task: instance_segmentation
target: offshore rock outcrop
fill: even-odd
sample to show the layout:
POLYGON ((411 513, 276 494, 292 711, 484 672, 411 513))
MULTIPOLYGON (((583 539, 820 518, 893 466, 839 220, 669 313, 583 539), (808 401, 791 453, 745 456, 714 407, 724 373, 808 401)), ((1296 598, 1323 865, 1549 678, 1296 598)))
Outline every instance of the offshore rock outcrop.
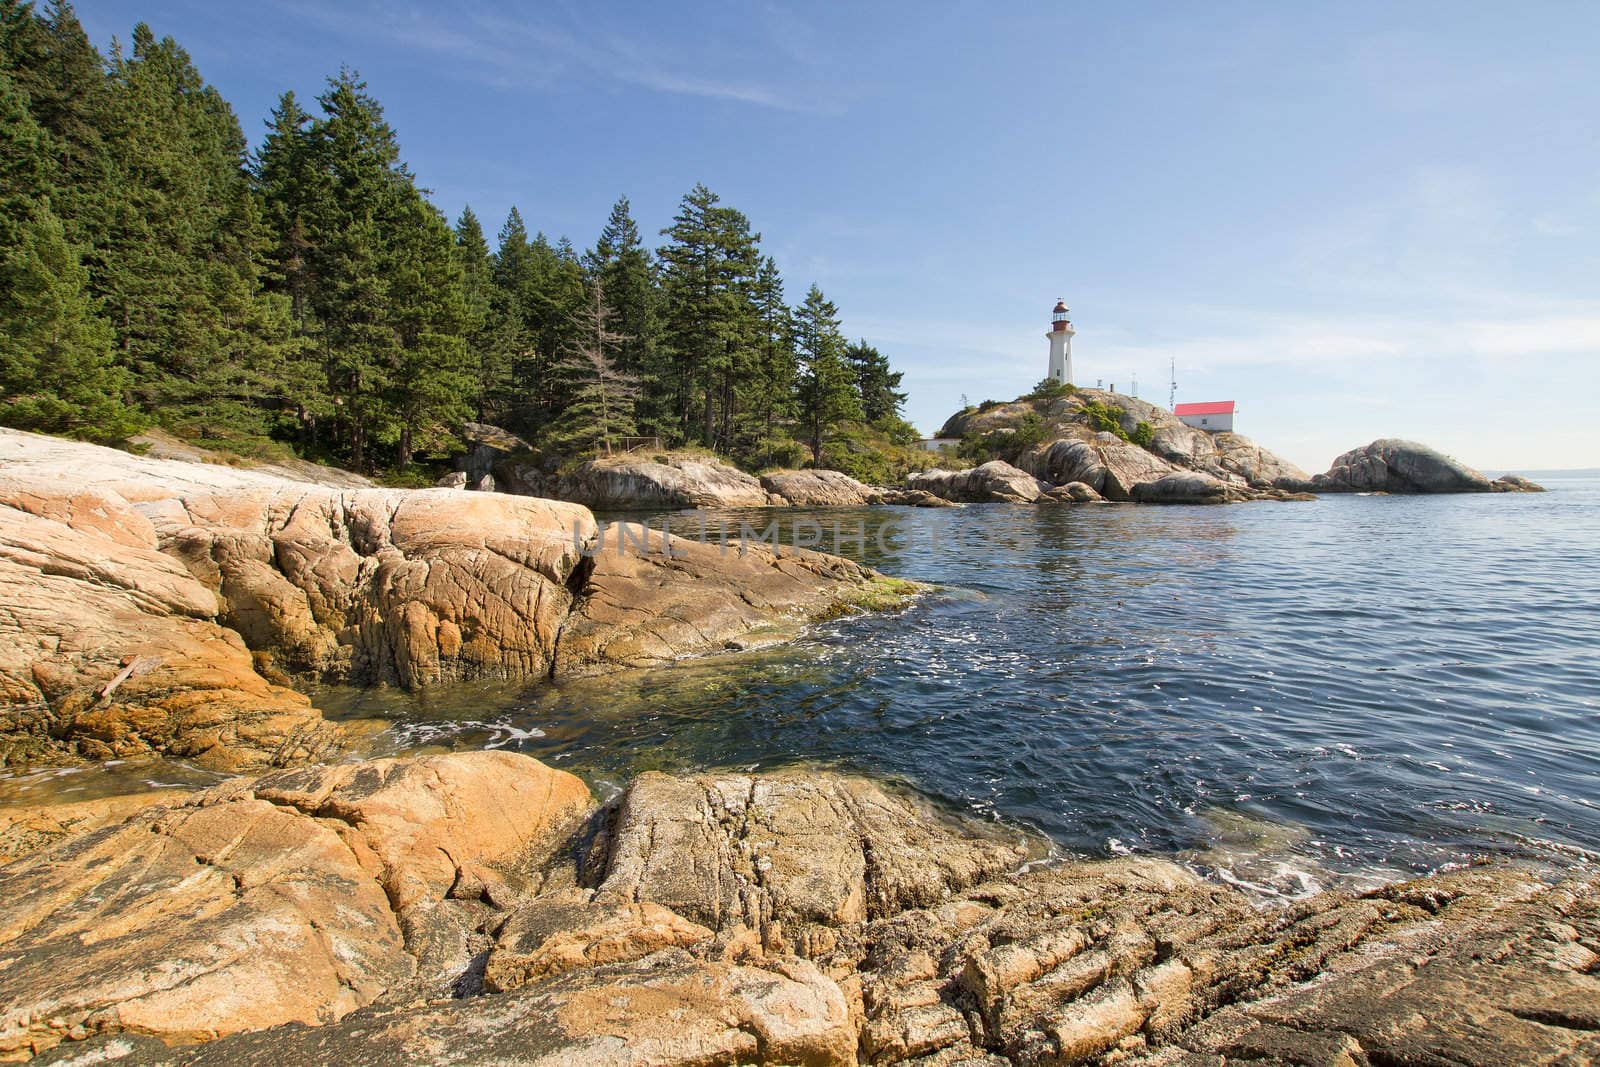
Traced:
POLYGON ((1086 482, 1109 499, 1131 500, 1131 487, 1141 481, 1152 481, 1180 469, 1200 471, 1224 482, 1255 490, 1303 491, 1309 487, 1310 475, 1238 433, 1210 433, 1189 427, 1164 408, 1130 396, 1097 389, 1080 388, 1065 396, 1052 399, 1026 400, 958 413, 949 420, 938 436, 962 436, 1011 432, 1035 417, 1042 422, 1043 443, 1027 451, 1017 465, 1057 485, 1074 480, 1086 482), (1123 435, 1139 435, 1141 423, 1148 428, 1148 446, 1140 446, 1097 425, 1096 414, 1113 414, 1123 435), (1052 450, 1057 442, 1077 442, 1089 447, 1075 453, 1052 450), (1109 493, 1097 482, 1096 468, 1104 469, 1111 482, 1109 493))
POLYGON ((1312 483, 1307 473, 1236 433, 1212 434, 1187 426, 1165 409, 1124 395, 1093 389, 1081 389, 1054 399, 1028 399, 964 411, 948 420, 939 436, 985 436, 998 448, 1019 431, 1042 435, 1039 443, 1020 449, 1015 466, 1043 482, 1045 501, 1078 500, 1049 490, 1080 482, 1106 501, 1203 504, 1263 499, 1297 499, 1312 483))
POLYGON ((1140 1064, 1144 1066, 1581 1063, 1600 1055, 1600 900, 1594 880, 1552 884, 1516 867, 1473 867, 1363 893, 1329 892, 1273 910, 1155 857, 1027 865, 1039 849, 1022 835, 957 819, 864 780, 810 769, 759 775, 640 776, 615 804, 591 810, 581 784, 524 756, 479 753, 291 772, 234 782, 53 842, 0 870, 0 1054, 15 1059, 52 1050, 61 1062, 168 1064, 606 1063, 625 1064, 1140 1064))
POLYGON ((1473 493, 1490 492, 1542 492, 1543 488, 1519 476, 1505 476, 1495 481, 1456 460, 1417 442, 1385 438, 1339 456, 1326 473, 1318 475, 1311 482, 1315 492, 1376 492, 1402 494, 1473 493))
POLYGON ((101 447, 0 430, 0 568, 10 609, 0 614, 0 763, 169 754, 231 772, 317 760, 336 752, 342 735, 286 683, 293 676, 412 688, 470 678, 539 678, 568 669, 585 673, 715 651, 760 629, 773 633, 861 601, 879 585, 875 573, 835 557, 757 548, 746 554, 676 539, 673 558, 627 558, 665 548, 613 544, 595 561, 598 525, 582 505, 489 493, 328 487, 210 464, 148 460, 101 447), (566 632, 573 641, 565 655, 557 649, 566 632))

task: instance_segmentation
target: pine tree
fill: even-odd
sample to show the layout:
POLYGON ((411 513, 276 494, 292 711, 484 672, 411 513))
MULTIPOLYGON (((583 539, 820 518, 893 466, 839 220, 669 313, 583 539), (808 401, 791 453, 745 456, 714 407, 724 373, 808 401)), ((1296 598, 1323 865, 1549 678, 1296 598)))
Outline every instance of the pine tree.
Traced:
POLYGON ((685 194, 671 226, 661 232, 672 240, 657 252, 663 267, 663 314, 670 360, 667 385, 673 396, 676 428, 684 438, 697 438, 710 448, 726 442, 735 413, 735 386, 753 354, 756 316, 751 293, 757 266, 759 235, 752 232, 743 213, 719 205, 719 198, 702 184, 685 194))
POLYGON ((114 441, 138 430, 140 419, 123 405, 124 376, 112 365, 110 330, 88 288, 88 274, 51 204, 58 193, 60 143, 36 122, 28 95, 11 76, 9 63, 24 36, 40 31, 27 10, 8 5, 0 11, 0 55, 8 59, 0 71, 0 330, 0 422, 20 428, 70 434, 95 440, 114 441))
POLYGON ((583 259, 590 277, 601 285, 614 312, 618 335, 622 338, 607 355, 621 372, 637 377, 644 391, 639 410, 640 429, 653 434, 666 432, 672 412, 660 386, 665 376, 660 363, 659 293, 650 253, 642 245, 638 228, 631 216, 629 200, 624 195, 616 201, 593 249, 583 259))
POLYGON ((854 379, 843 358, 845 342, 840 329, 837 309, 813 283, 803 304, 795 313, 795 345, 799 362, 798 399, 801 421, 806 433, 814 465, 820 465, 827 439, 840 423, 861 417, 861 406, 854 379))
POLYGON ((863 339, 846 347, 842 356, 854 375, 864 419, 875 425, 893 418, 898 418, 907 394, 897 391, 904 373, 891 371, 887 358, 863 339))
POLYGON ((773 461, 779 422, 794 417, 796 370, 793 317, 784 299, 783 283, 775 260, 769 256, 762 261, 753 289, 759 324, 755 370, 749 381, 747 406, 756 421, 760 438, 756 449, 763 465, 770 466, 773 461))
POLYGON ((252 174, 268 236, 261 279, 276 336, 276 358, 271 385, 266 391, 285 412, 291 413, 296 436, 302 447, 314 449, 320 447, 320 427, 335 414, 320 342, 321 324, 312 309, 312 296, 317 280, 311 267, 317 255, 310 236, 320 212, 327 210, 332 195, 311 134, 311 116, 301 108, 293 91, 284 93, 267 121, 268 132, 254 160, 252 174))
POLYGON ((112 363, 111 330, 88 292, 88 275, 66 238, 64 228, 45 204, 38 204, 16 230, 16 242, 0 250, 0 320, 4 330, 0 348, 0 422, 18 428, 73 435, 101 441, 117 441, 138 430, 142 420, 122 402, 123 375, 112 363))
POLYGON ((456 223, 454 238, 456 257, 462 273, 464 312, 464 336, 469 352, 476 362, 476 387, 475 408, 478 421, 489 421, 496 416, 496 408, 508 385, 510 371, 508 355, 500 344, 495 305, 494 263, 480 223, 475 213, 467 205, 456 223))
POLYGON ((569 241, 563 238, 554 246, 542 232, 537 234, 529 246, 532 285, 524 294, 526 319, 532 331, 536 358, 534 372, 525 388, 533 402, 538 427, 542 428, 559 412, 567 399, 558 378, 550 372, 559 355, 573 342, 574 315, 585 303, 585 280, 583 270, 569 241))
POLYGON ((115 193, 96 243, 98 255, 90 277, 104 298, 115 329, 120 362, 133 373, 135 396, 165 421, 201 434, 260 433, 261 424, 237 425, 240 416, 261 411, 248 394, 272 339, 258 330, 266 311, 255 304, 261 290, 258 272, 262 233, 247 183, 244 137, 229 106, 198 74, 186 53, 169 38, 158 41, 143 23, 134 29, 132 57, 113 56, 111 75, 114 103, 105 136, 115 193))
POLYGON ((397 466, 406 469, 419 449, 441 452, 460 445, 454 430, 472 417, 477 384, 476 369, 463 336, 468 314, 463 283, 463 272, 455 253, 454 237, 444 217, 409 186, 394 250, 391 287, 400 356, 389 381, 390 402, 399 424, 397 466))
POLYGON ((272 269, 266 280, 268 288, 288 294, 295 322, 304 325, 308 314, 308 299, 313 280, 310 270, 310 246, 308 234, 308 216, 322 207, 328 197, 318 165, 309 131, 311 118, 299 105, 293 90, 284 93, 268 119, 268 132, 254 160, 253 174, 267 224, 273 234, 270 256, 272 269))
POLYGON ((537 350, 537 331, 531 314, 538 282, 527 230, 519 210, 513 205, 498 234, 492 265, 493 290, 491 298, 495 360, 504 366, 505 379, 486 401, 487 413, 518 431, 530 432, 537 426, 537 398, 541 390, 536 380, 542 373, 537 350))
POLYGON ((634 412, 642 391, 637 378, 621 369, 612 354, 628 339, 610 327, 615 316, 600 280, 591 281, 585 306, 574 314, 572 337, 554 368, 567 400, 544 439, 549 448, 568 453, 595 446, 609 453, 616 439, 637 433, 634 412))
POLYGON ((402 425, 392 404, 393 374, 403 355, 394 309, 391 251, 403 228, 404 193, 412 178, 400 160, 398 142, 379 105, 356 74, 342 69, 317 100, 325 116, 309 129, 325 195, 306 212, 310 270, 316 280, 309 303, 320 324, 323 356, 343 445, 351 463, 361 470, 378 461, 377 446, 398 443, 402 425))
POLYGON ((51 182, 55 187, 51 208, 64 224, 69 241, 88 246, 103 223, 111 190, 109 164, 102 131, 108 120, 112 101, 102 58, 89 40, 69 3, 52 0, 41 15, 19 0, 0 0, 0 66, 7 70, 25 98, 38 125, 50 139, 51 182))
POLYGON ((0 69, 0 247, 11 247, 18 243, 32 213, 38 205, 48 202, 54 193, 56 171, 52 160, 53 141, 31 116, 28 98, 6 71, 0 69))

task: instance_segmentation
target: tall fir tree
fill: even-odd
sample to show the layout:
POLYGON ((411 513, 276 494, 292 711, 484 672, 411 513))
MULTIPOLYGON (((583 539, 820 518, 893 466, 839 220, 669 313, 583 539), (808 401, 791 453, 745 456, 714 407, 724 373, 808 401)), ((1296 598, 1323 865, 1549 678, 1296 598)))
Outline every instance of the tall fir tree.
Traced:
POLYGON ((325 175, 319 166, 310 132, 311 116, 300 107, 294 91, 285 92, 267 120, 268 131, 255 158, 253 172, 265 219, 272 233, 270 260, 272 268, 266 279, 267 287, 285 293, 290 299, 293 318, 307 332, 314 332, 306 323, 310 288, 315 282, 310 272, 311 248, 307 227, 317 222, 314 213, 324 206, 331 192, 325 188, 325 175))
POLYGON ((584 306, 574 313, 572 335, 553 367, 566 400, 544 438, 545 445, 567 455, 592 448, 609 453, 618 439, 636 434, 635 408, 642 391, 637 377, 622 370, 613 354, 628 338, 611 327, 616 316, 611 307, 602 281, 591 280, 584 306))
POLYGON ((22 0, 0 0, 0 66, 7 70, 26 99, 37 123, 51 140, 49 155, 54 188, 52 211, 63 220, 68 240, 88 248, 105 222, 105 213, 113 190, 103 132, 111 116, 112 99, 102 57, 89 40, 69 2, 53 0, 41 12, 22 0))
POLYGON ((535 435, 542 434, 569 399, 561 376, 553 371, 563 352, 573 341, 575 315, 585 302, 584 272, 570 243, 563 238, 553 245, 542 232, 536 234, 529 246, 532 285, 524 294, 526 319, 533 333, 534 362, 525 368, 530 373, 516 385, 529 401, 535 435))
POLYGON ((301 108, 293 91, 285 92, 267 120, 267 132, 253 162, 252 175, 268 235, 261 279, 279 334, 275 372, 267 393, 292 421, 296 438, 303 447, 321 450, 320 428, 335 415, 320 338, 321 324, 312 309, 312 299, 317 280, 311 267, 317 255, 310 236, 319 214, 331 202, 331 191, 311 134, 311 116, 301 108))
POLYGON ((907 395, 898 390, 904 373, 891 371, 889 361, 875 348, 862 339, 846 347, 843 356, 854 377, 861 404, 863 418, 874 425, 898 418, 907 395))
POLYGON ((247 184, 244 137, 230 107, 198 74, 186 53, 171 38, 159 39, 142 23, 134 29, 132 56, 114 55, 110 68, 114 104, 105 134, 116 198, 109 210, 91 276, 111 315, 121 363, 132 372, 136 397, 169 424, 186 427, 203 436, 258 432, 261 427, 232 425, 239 413, 255 410, 239 392, 248 389, 272 339, 261 332, 258 266, 262 235, 247 184))
POLYGON ((25 429, 71 434, 95 440, 117 440, 136 430, 141 422, 123 403, 124 377, 112 363, 111 332, 89 291, 87 271, 51 205, 57 175, 56 143, 34 119, 28 97, 6 70, 0 68, 0 423, 25 429))
POLYGON ((497 360, 504 363, 505 377, 501 386, 491 397, 489 408, 494 417, 528 434, 537 428, 539 388, 532 383, 543 373, 537 347, 538 333, 533 311, 539 285, 529 235, 519 209, 513 205, 497 236, 497 248, 493 256, 491 305, 497 360))
POLYGON ((793 315, 785 302, 782 278, 774 259, 769 256, 763 259, 754 283, 753 292, 758 321, 757 354, 753 374, 749 379, 746 405, 753 419, 758 437, 748 453, 766 467, 773 463, 779 439, 779 425, 795 416, 796 368, 793 315))
POLYGON ((657 252, 662 265, 663 315, 670 360, 666 386, 673 395, 676 429, 683 439, 697 440, 710 448, 725 442, 735 413, 735 385, 753 353, 756 316, 751 294, 758 261, 759 235, 752 232, 743 213, 719 205, 719 198, 701 183, 683 197, 672 225, 661 232, 671 240, 657 252))
POLYGON ((814 465, 820 466, 827 441, 842 422, 861 418, 861 407, 854 377, 843 358, 845 343, 840 327, 837 309, 813 283, 795 315, 795 345, 799 362, 798 403, 801 421, 814 465))
POLYGON ((638 412, 639 430, 658 435, 667 431, 671 415, 670 405, 660 386, 666 376, 660 358, 659 294, 654 263, 643 244, 626 195, 616 201, 593 249, 583 259, 590 277, 601 286, 614 313, 616 332, 621 338, 607 354, 620 372, 637 378, 643 390, 638 412))
POLYGON ((342 69, 318 100, 325 117, 313 124, 314 151, 326 178, 327 197, 310 212, 308 235, 312 272, 317 278, 310 305, 320 322, 324 359, 342 441, 350 462, 360 470, 377 461, 377 446, 396 442, 401 428, 391 404, 392 375, 402 353, 392 310, 389 252, 402 221, 403 187, 410 185, 410 173, 400 161, 398 141, 379 104, 356 74, 342 69))
POLYGON ((32 212, 41 204, 48 203, 56 190, 55 181, 57 173, 52 157, 53 141, 30 114, 28 96, 6 70, 0 69, 0 245, 9 247, 17 243, 32 212))
POLYGON ((470 354, 476 361, 475 411, 478 421, 491 421, 497 417, 496 408, 508 385, 510 371, 507 353, 498 343, 495 301, 494 263, 480 221, 470 206, 466 206, 457 221, 454 232, 455 254, 462 273, 462 290, 464 309, 464 338, 470 354))
POLYGON ((81 266, 76 249, 68 243, 63 226, 43 202, 37 204, 17 229, 14 242, 0 249, 0 398, 0 423, 25 429, 68 434, 98 441, 117 441, 138 430, 143 422, 122 400, 123 373, 113 364, 110 329, 88 291, 88 272, 81 266))
POLYGON ((456 254, 454 236, 444 217, 409 184, 405 188, 395 246, 391 255, 390 293, 399 349, 398 359, 389 379, 389 401, 398 422, 396 465, 402 470, 409 467, 419 448, 441 453, 461 444, 454 430, 473 417, 477 388, 477 371, 464 336, 468 316, 463 271, 456 254))

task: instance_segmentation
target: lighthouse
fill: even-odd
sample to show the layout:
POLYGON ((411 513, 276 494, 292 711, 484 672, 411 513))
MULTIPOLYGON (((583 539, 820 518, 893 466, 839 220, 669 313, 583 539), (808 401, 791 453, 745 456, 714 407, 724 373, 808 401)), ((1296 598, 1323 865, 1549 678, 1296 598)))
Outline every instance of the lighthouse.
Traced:
POLYGON ((1049 362, 1048 379, 1065 384, 1073 381, 1071 342, 1075 331, 1069 319, 1068 309, 1063 300, 1058 300, 1052 312, 1050 332, 1046 334, 1049 344, 1049 362))

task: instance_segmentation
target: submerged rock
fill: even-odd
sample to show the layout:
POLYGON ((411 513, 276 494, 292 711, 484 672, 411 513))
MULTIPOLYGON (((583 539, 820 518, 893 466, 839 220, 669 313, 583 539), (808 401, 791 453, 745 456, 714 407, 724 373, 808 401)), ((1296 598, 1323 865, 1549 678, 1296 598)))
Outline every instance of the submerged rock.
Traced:
POLYGON ((1311 479, 1314 492, 1372 492, 1414 494, 1489 492, 1492 488, 1490 481, 1482 474, 1424 445, 1399 439, 1382 439, 1337 457, 1328 472, 1311 479))
POLYGON ((998 502, 1029 503, 1036 501, 1051 486, 1024 471, 998 459, 967 470, 951 471, 937 469, 911 473, 906 480, 907 490, 927 492, 950 501, 976 503, 998 502))
POLYGON ((807 469, 777 471, 762 475, 760 479, 762 486, 770 493, 782 498, 787 504, 806 507, 855 506, 880 503, 883 496, 880 492, 839 471, 807 469))
POLYGON ((699 454, 667 454, 648 458, 630 454, 589 460, 561 479, 556 494, 562 499, 596 508, 631 509, 674 507, 760 507, 768 505, 768 492, 756 478, 715 458, 699 454))

